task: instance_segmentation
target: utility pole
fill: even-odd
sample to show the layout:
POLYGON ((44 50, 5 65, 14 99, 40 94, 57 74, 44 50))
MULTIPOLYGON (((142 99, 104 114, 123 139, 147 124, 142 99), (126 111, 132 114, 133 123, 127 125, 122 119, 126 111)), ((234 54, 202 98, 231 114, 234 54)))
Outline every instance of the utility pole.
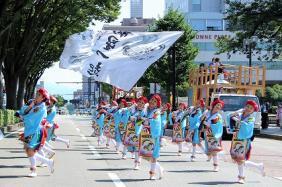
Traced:
POLYGON ((173 110, 176 110, 177 106, 176 108, 176 64, 175 49, 175 45, 173 45, 171 51, 172 71, 172 106, 173 110))

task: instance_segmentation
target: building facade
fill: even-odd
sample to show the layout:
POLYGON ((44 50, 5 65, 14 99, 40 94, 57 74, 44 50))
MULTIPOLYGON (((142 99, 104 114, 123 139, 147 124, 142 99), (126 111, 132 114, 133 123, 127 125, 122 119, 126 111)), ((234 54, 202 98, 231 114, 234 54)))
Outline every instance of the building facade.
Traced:
MULTIPOLYGON (((178 10, 184 14, 186 21, 197 33, 197 34, 193 42, 199 49, 200 51, 198 55, 194 61, 198 64, 203 63, 207 64, 210 63, 213 57, 219 57, 224 64, 243 65, 247 66, 249 61, 246 54, 237 53, 235 54, 230 54, 226 53, 215 55, 218 50, 216 46, 216 41, 219 37, 226 36, 233 37, 234 33, 228 31, 228 23, 224 19, 225 15, 224 13, 227 6, 224 0, 165 0, 165 13, 170 9, 174 9, 178 10)), ((282 74, 282 61, 277 61, 267 62, 259 60, 259 55, 254 55, 256 56, 252 56, 252 65, 265 65, 267 69, 266 76, 267 83, 272 84, 277 83, 281 83, 282 81, 281 77, 278 75, 282 74)))
POLYGON ((130 0, 130 18, 143 18, 143 0, 130 0))

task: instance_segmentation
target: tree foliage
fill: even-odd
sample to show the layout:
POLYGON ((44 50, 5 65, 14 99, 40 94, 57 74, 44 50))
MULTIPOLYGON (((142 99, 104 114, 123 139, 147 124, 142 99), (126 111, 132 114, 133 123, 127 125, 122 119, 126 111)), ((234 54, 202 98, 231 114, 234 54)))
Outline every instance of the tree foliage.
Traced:
MULTIPOLYGON (((151 26, 149 30, 154 32, 167 31, 182 31, 184 32, 180 39, 175 43, 176 65, 176 82, 179 93, 183 93, 183 90, 187 90, 188 86, 188 78, 189 70, 193 65, 193 61, 198 53, 198 49, 192 44, 192 41, 195 36, 195 32, 193 32, 191 27, 187 24, 183 15, 179 12, 171 9, 163 18, 158 20, 151 26)), ((169 94, 171 89, 172 67, 169 53, 168 51, 165 55, 149 68, 139 82, 139 84, 143 84, 147 85, 150 83, 160 83, 161 85, 166 91, 167 97, 169 94)))
POLYGON ((55 96, 58 102, 56 104, 57 107, 62 107, 69 102, 62 97, 64 96, 58 95, 54 95, 54 98, 55 96))
POLYGON ((58 61, 64 45, 64 42, 67 38, 71 34, 85 30, 92 20, 99 20, 107 22, 114 20, 118 16, 119 10, 119 0, 36 0, 32 1, 26 0, 21 1, 9 0, 1 0, 0 17, 1 22, 0 29, 0 61, 5 81, 5 85, 7 94, 7 107, 12 109, 20 107, 20 103, 24 96, 29 97, 33 91, 37 81, 43 73, 45 69, 51 66, 53 62, 58 61))
POLYGON ((266 99, 270 102, 274 104, 277 104, 277 102, 281 102, 282 100, 282 85, 279 85, 277 84, 271 87, 266 87, 266 99))
POLYGON ((222 53, 226 52, 233 53, 240 51, 240 52, 247 53, 247 49, 243 45, 244 39, 248 39, 253 36, 257 36, 259 40, 255 48, 254 53, 260 55, 260 58, 266 60, 271 60, 280 56, 282 48, 282 0, 266 0, 244 1, 239 1, 227 0, 226 2, 228 6, 226 12, 227 15, 226 20, 228 24, 228 30, 236 32, 236 37, 232 38, 222 38, 218 40, 217 45, 219 49, 218 53, 222 53), (262 54, 261 51, 268 51, 268 54, 262 54))

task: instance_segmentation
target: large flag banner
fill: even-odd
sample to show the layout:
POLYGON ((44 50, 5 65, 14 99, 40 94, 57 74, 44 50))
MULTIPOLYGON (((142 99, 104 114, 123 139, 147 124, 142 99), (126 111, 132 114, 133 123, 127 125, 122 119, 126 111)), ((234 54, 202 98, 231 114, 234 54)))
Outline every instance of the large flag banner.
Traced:
POLYGON ((94 77, 96 81, 104 82, 127 91, 129 91, 136 83, 144 73, 148 67, 162 57, 169 48, 182 34, 183 32, 178 31, 172 32, 134 32, 112 31, 103 31, 105 30, 95 33, 92 31, 87 31, 70 36, 66 42, 65 47, 60 59, 60 68, 71 69, 79 71, 84 75, 90 77, 94 77))

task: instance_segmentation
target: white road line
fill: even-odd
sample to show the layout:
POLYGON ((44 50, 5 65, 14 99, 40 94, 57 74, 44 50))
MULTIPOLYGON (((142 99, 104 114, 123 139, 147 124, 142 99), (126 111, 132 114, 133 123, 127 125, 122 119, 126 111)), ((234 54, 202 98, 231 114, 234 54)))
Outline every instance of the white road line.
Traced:
POLYGON ((75 129, 79 132, 80 132, 80 129, 78 128, 75 129))
POLYGON ((274 178, 282 181, 282 177, 274 177, 274 178))
POLYGON ((88 147, 91 151, 94 156, 98 158, 102 158, 102 157, 97 151, 94 146, 93 146, 89 144, 88 147))
POLYGON ((113 173, 108 173, 109 176, 115 185, 117 187, 126 187, 124 183, 120 180, 117 174, 113 173))

